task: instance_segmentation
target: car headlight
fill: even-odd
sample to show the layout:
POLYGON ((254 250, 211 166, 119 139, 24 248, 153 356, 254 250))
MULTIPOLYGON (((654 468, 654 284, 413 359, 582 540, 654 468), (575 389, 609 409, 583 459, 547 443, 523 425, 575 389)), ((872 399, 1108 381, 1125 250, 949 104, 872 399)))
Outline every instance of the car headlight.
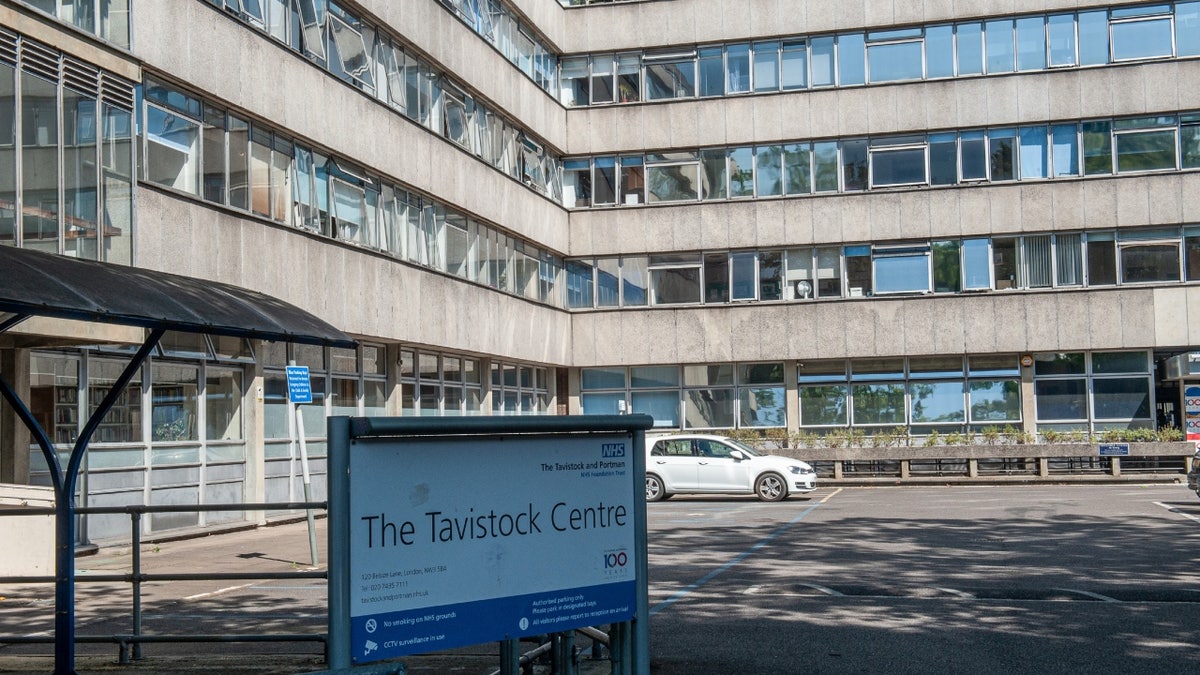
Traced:
POLYGON ((815 473, 812 468, 806 465, 793 465, 788 468, 792 474, 803 475, 815 473))

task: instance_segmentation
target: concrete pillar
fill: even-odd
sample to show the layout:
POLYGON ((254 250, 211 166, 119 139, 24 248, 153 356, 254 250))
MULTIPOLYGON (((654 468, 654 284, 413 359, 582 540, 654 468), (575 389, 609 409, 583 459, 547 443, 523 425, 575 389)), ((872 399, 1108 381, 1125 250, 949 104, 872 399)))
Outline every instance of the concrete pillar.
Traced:
MULTIPOLYGON (((249 503, 260 503, 266 501, 265 476, 264 381, 261 359, 254 364, 245 366, 243 373, 246 388, 243 393, 245 460, 244 502, 249 503)), ((266 524, 266 512, 259 510, 247 512, 246 517, 260 525, 266 524)), ((256 353, 263 354, 261 342, 256 347, 256 353)))
MULTIPOLYGON (((30 470, 29 463, 31 436, 24 424, 17 416, 15 410, 0 396, 0 483, 19 484, 29 484, 30 470)), ((0 349, 0 373, 25 404, 29 406, 30 368, 30 354, 28 349, 0 349)))
POLYGON ((1022 355, 1021 373, 1022 426, 1024 431, 1035 436, 1037 431, 1036 422, 1036 411, 1033 380, 1034 370, 1032 361, 1030 356, 1029 365, 1025 365, 1027 355, 1022 355))
POLYGON ((784 365, 787 434, 791 437, 797 435, 800 430, 800 408, 797 378, 797 361, 785 360, 784 365))

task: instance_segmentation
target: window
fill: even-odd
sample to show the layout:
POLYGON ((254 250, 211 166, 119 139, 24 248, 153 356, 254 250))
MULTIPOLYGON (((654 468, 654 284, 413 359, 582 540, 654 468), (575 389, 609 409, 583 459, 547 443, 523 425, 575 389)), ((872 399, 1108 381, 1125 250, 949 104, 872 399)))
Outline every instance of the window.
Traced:
POLYGON ((957 44, 957 72, 959 76, 976 75, 983 73, 983 35, 982 24, 977 22, 956 24, 955 28, 957 44))
POLYGON ((732 44, 725 47, 725 66, 726 72, 725 85, 726 93, 732 94, 749 92, 751 88, 750 49, 749 44, 732 44))
POLYGON ((1042 70, 1046 68, 1046 20, 1044 16, 1020 17, 1015 21, 1017 46, 1017 71, 1042 70))
POLYGON ((1170 5, 1164 4, 1111 9, 1111 29, 1112 55, 1114 61, 1131 60, 1173 56, 1173 31, 1170 5))
POLYGON ((753 46, 753 84, 755 92, 767 92, 779 90, 780 86, 780 43, 776 41, 756 42, 753 46))
POLYGON ((688 365, 683 367, 684 377, 684 427, 689 428, 734 428, 736 419, 735 414, 736 400, 733 386, 733 367, 730 363, 720 365, 688 365))
POLYGON ((781 68, 781 78, 782 88, 787 91, 807 88, 808 80, 808 60, 807 43, 802 40, 787 40, 782 43, 781 68))
POLYGON ((695 255, 659 255, 650 257, 649 264, 651 291, 651 304, 660 305, 696 303, 700 302, 700 273, 701 269, 699 257, 695 255))
POLYGON ((931 251, 930 246, 896 247, 875 247, 873 251, 874 263, 874 293, 879 294, 902 293, 924 293, 930 291, 930 273, 931 251))
POLYGON ((782 195, 783 185, 782 147, 777 145, 771 146, 760 146, 755 148, 755 166, 756 196, 761 197, 782 195))
POLYGON ((909 137, 873 139, 870 146, 870 183, 872 188, 905 185, 919 185, 928 183, 926 164, 926 146, 924 137, 909 137))
POLYGON ((1047 17, 1047 35, 1049 54, 1049 67, 1057 67, 1075 66, 1077 62, 1076 51, 1076 32, 1075 16, 1071 14, 1058 14, 1047 17))
POLYGON ((784 368, 781 362, 755 364, 742 364, 738 366, 738 381, 739 427, 786 427, 786 390, 784 384, 784 368))
POLYGON ((1144 283, 1174 281, 1180 281, 1180 242, 1177 231, 1153 230, 1121 234, 1119 242, 1120 266, 1122 283, 1144 283))
POLYGON ((837 35, 838 86, 848 86, 864 84, 866 80, 866 58, 865 37, 864 33, 853 33, 837 35))
POLYGON ((989 74, 1012 72, 1015 64, 1014 29, 1012 19, 998 19, 985 22, 985 36, 987 55, 987 70, 989 74))
POLYGON ((645 169, 648 201, 651 203, 676 201, 695 200, 699 198, 699 167, 695 153, 678 152, 658 155, 647 155, 645 169))
POLYGON ((894 81, 917 80, 923 78, 923 49, 922 30, 918 28, 872 32, 867 34, 867 55, 869 67, 869 81, 874 83, 894 81))
POLYGON ((704 97, 721 96, 725 95, 725 79, 724 50, 720 47, 708 47, 698 50, 698 78, 699 96, 704 97))
POLYGON ((696 64, 696 54, 692 52, 678 53, 646 54, 643 58, 645 70, 646 100, 659 100, 691 97, 695 96, 696 64))
POLYGON ((1113 131, 1117 173, 1175 169, 1176 165, 1177 124, 1175 116, 1162 116, 1120 120, 1113 123, 1113 131))

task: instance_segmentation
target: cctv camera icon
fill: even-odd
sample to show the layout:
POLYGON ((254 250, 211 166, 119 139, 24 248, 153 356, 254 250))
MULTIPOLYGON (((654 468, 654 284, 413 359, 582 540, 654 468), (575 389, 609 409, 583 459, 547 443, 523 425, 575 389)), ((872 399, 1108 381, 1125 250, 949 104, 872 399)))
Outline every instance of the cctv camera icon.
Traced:
POLYGON ((378 646, 376 642, 369 640, 365 643, 364 655, 367 655, 376 650, 378 646))

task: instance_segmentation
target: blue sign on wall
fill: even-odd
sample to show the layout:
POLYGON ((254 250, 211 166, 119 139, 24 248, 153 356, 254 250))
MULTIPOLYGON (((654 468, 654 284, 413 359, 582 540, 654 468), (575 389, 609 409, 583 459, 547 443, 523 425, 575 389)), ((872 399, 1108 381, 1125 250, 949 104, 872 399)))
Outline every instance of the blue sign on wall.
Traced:
POLYGON ((289 400, 293 403, 312 403, 312 393, 309 369, 307 366, 286 366, 286 372, 289 400))
POLYGON ((1099 456, 1129 456, 1129 445, 1126 443, 1115 443, 1111 444, 1099 444, 1099 456))

